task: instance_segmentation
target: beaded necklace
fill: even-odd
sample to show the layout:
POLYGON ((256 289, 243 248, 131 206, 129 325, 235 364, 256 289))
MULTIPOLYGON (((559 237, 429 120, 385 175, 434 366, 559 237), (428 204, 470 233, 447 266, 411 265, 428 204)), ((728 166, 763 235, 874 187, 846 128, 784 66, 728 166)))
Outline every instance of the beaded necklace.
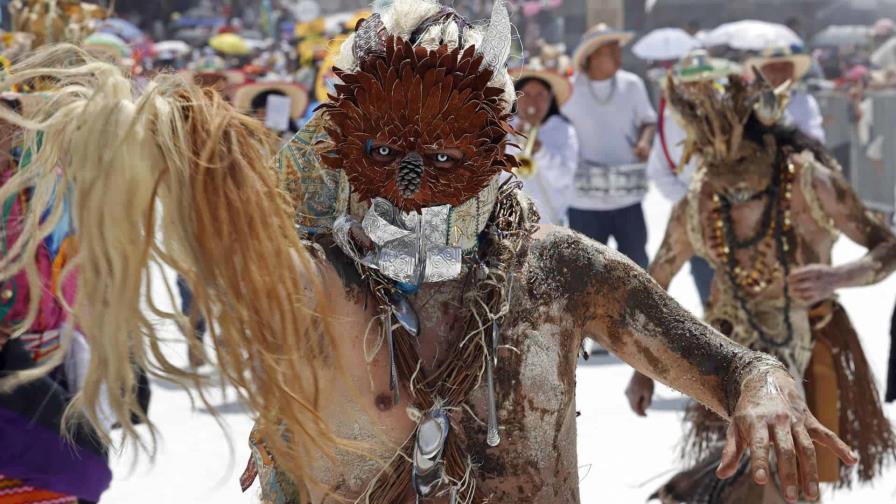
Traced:
MULTIPOLYGON (((786 236, 792 230, 791 208, 793 184, 795 177, 795 168, 789 161, 774 177, 769 187, 762 194, 768 198, 759 227, 754 235, 743 240, 736 238, 731 212, 732 204, 723 194, 713 194, 713 206, 712 210, 713 228, 710 244, 725 267, 728 279, 732 285, 734 295, 749 324, 763 342, 773 347, 784 347, 793 340, 793 330, 789 315, 791 303, 788 278, 790 267, 787 255, 790 249, 786 236), (779 278, 784 281, 784 317, 787 334, 784 340, 778 341, 767 335, 749 308, 746 293, 757 295, 779 278), (754 248, 749 267, 744 268, 739 264, 735 251, 754 248), (772 264, 768 264, 768 258, 774 246, 777 260, 772 264)), ((775 166, 783 166, 779 156, 775 166)))

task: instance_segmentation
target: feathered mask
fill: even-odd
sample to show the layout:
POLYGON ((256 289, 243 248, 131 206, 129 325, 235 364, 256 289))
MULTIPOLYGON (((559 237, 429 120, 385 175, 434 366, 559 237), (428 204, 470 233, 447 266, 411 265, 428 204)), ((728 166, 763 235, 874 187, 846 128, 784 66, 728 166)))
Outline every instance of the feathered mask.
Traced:
MULTIPOLYGON (((495 71, 506 61, 506 48, 490 47, 488 41, 510 39, 485 35, 483 47, 452 48, 446 43, 432 49, 413 45, 412 41, 386 35, 379 19, 375 16, 360 24, 353 50, 359 63, 355 71, 334 70, 340 81, 330 102, 321 106, 332 146, 323 153, 322 160, 328 167, 345 171, 353 191, 361 201, 384 198, 403 211, 418 211, 426 207, 461 204, 478 195, 499 172, 512 170, 517 164, 513 156, 506 154, 507 136, 513 131, 503 88, 489 86, 495 71)), ((457 16, 451 11, 442 11, 437 16, 457 16)))
POLYGON ((748 83, 738 75, 730 75, 725 84, 710 80, 682 83, 670 76, 667 83, 667 92, 670 104, 682 118, 688 134, 681 166, 686 165, 694 154, 699 154, 706 162, 719 164, 732 161, 737 157, 744 135, 744 129, 751 116, 766 126, 773 126, 782 119, 789 100, 790 80, 774 89, 758 69, 753 69, 756 76, 755 82, 748 83))

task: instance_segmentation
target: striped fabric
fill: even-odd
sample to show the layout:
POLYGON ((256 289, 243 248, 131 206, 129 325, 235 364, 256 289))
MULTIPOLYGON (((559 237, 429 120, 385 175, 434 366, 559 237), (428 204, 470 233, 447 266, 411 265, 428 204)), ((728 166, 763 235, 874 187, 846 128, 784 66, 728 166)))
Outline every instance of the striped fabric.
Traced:
POLYGON ((22 481, 8 478, 0 474, 0 504, 77 504, 78 500, 74 497, 39 489, 25 485, 22 481))
POLYGON ((52 330, 41 333, 35 333, 25 334, 19 337, 26 350, 30 353, 35 364, 41 364, 60 348, 60 330, 52 330))

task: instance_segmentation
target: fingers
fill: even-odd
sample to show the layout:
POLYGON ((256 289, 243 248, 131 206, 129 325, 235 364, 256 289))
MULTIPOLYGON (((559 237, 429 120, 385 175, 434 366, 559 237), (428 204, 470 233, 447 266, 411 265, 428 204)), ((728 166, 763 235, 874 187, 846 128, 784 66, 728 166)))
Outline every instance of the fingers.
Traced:
POLYGON ((858 455, 845 443, 835 434, 820 424, 814 417, 810 417, 807 421, 807 429, 811 439, 821 445, 831 449, 846 465, 855 465, 858 461, 858 455))
POLYGON ((638 395, 635 391, 632 384, 630 383, 625 392, 626 397, 629 403, 630 409, 635 413, 640 416, 642 416, 640 409, 640 401, 638 395))
POLYGON ((799 497, 799 487, 797 462, 797 458, 789 417, 777 419, 770 429, 775 445, 777 456, 778 472, 785 499, 789 502, 796 502, 799 497))
POLYGON ((716 475, 721 479, 726 479, 732 477, 736 472, 744 451, 746 443, 743 440, 741 434, 734 421, 729 424, 726 439, 726 443, 722 451, 720 464, 716 471, 716 475))
POLYGON ((639 416, 643 417, 647 417, 647 410, 649 406, 649 400, 646 396, 642 395, 642 396, 638 398, 636 412, 639 416))
POLYGON ((796 425, 793 429, 793 436, 796 443, 796 447, 801 480, 803 485, 803 491, 807 498, 811 500, 815 500, 819 498, 818 468, 817 463, 816 452, 813 441, 803 425, 796 425))
POLYGON ((646 394, 642 391, 633 390, 629 390, 626 394, 631 408, 633 412, 642 417, 647 417, 646 412, 650 405, 651 401, 651 397, 646 394))
POLYGON ((765 423, 759 423, 752 421, 747 431, 750 432, 750 446, 752 458, 752 472, 754 482, 759 485, 765 485, 769 479, 769 430, 765 423))

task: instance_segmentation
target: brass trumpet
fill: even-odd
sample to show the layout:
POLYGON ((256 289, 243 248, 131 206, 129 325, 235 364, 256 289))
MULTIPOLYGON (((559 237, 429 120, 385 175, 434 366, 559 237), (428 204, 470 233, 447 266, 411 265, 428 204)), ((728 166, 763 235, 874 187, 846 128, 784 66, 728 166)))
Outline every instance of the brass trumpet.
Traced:
POLYGON ((516 175, 523 179, 527 179, 535 175, 538 169, 533 157, 536 144, 538 137, 540 125, 534 125, 526 131, 526 143, 522 153, 517 156, 519 165, 515 170, 516 175))

